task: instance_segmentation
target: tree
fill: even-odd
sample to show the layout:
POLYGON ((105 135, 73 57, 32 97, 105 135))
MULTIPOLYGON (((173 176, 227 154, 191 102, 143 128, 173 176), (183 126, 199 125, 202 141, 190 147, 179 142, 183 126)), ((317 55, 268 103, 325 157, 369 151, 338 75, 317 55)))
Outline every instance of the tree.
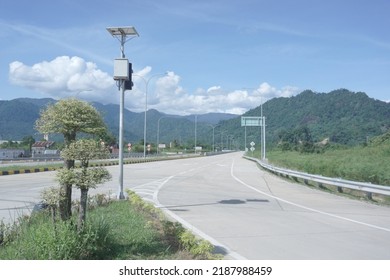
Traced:
MULTIPOLYGON (((93 106, 86 102, 72 98, 70 99, 63 99, 54 104, 51 104, 40 113, 40 118, 35 122, 35 127, 41 134, 56 133, 61 133, 64 137, 65 147, 67 147, 75 140, 78 133, 85 133, 93 135, 98 135, 105 132, 106 128, 103 119, 98 111, 93 106)), ((64 181, 61 187, 61 199, 59 205, 59 209, 61 217, 64 220, 70 219, 71 213, 71 207, 72 185, 64 181)), ((70 159, 64 159, 64 167, 68 170, 74 167, 74 160, 70 159)))
POLYGON ((22 139, 22 143, 21 144, 26 147, 28 147, 30 154, 31 152, 32 146, 35 142, 35 139, 30 135, 31 136, 26 136, 22 139))
POLYGON ((292 130, 287 131, 287 130, 280 131, 278 135, 279 139, 279 145, 282 150, 291 150, 293 149, 298 150, 301 152, 309 153, 315 151, 314 143, 312 137, 310 129, 306 126, 301 126, 303 127, 298 127, 292 130))
POLYGON ((68 183, 70 182, 80 189, 80 202, 79 211, 78 230, 81 231, 85 223, 86 218, 87 206, 88 192, 90 188, 95 188, 97 185, 108 181, 111 177, 108 171, 104 168, 100 167, 92 168, 88 168, 90 159, 108 158, 109 153, 108 149, 94 140, 82 139, 75 142, 73 142, 61 152, 61 156, 65 159, 70 160, 79 160, 80 162, 81 168, 62 169, 58 172, 57 177, 61 184, 68 183))

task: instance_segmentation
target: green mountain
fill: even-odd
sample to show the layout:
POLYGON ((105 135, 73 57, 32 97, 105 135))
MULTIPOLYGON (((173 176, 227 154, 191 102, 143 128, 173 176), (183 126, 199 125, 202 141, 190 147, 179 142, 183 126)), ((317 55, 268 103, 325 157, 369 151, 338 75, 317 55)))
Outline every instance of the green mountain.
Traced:
MULTIPOLYGON (((326 93, 318 93, 308 90, 289 98, 284 97, 271 99, 263 104, 262 108, 266 121, 266 139, 267 147, 274 146, 287 139, 291 141, 304 141, 309 140, 315 143, 327 139, 331 142, 340 144, 353 145, 365 143, 375 136, 381 135, 390 130, 390 103, 369 98, 365 93, 341 89, 326 93)), ((193 147, 196 137, 196 144, 210 147, 213 142, 213 126, 215 144, 217 148, 244 148, 244 141, 245 129, 241 125, 241 116, 225 114, 213 114, 181 116, 165 114, 152 109, 147 112, 147 132, 146 139, 148 143, 156 144, 158 137, 160 143, 168 144, 172 142, 193 147)), ((38 139, 41 137, 34 129, 35 120, 39 117, 39 111, 49 103, 56 102, 52 99, 40 99, 20 98, 8 101, 0 101, 0 140, 18 140, 30 135, 38 139)), ((124 137, 126 142, 139 143, 143 141, 144 125, 144 113, 137 113, 124 110, 124 137)), ((116 138, 119 130, 119 105, 92 103, 101 112, 109 129, 116 138)), ((260 127, 247 127, 247 143, 253 142, 260 144, 260 127)), ((244 116, 261 116, 261 105, 245 113, 244 116)))
POLYGON ((36 134, 33 128, 33 124, 38 117, 39 117, 40 107, 39 105, 32 103, 26 103, 25 101, 16 99, 11 101, 0 101, 0 140, 21 140, 25 136, 32 135, 36 134))
MULTIPOLYGON (((40 110, 46 107, 48 104, 57 102, 53 99, 47 99, 20 98, 7 101, 0 100, 0 140, 19 140, 26 136, 32 136, 38 140, 43 137, 34 130, 34 123, 39 117, 40 110)), ((159 142, 168 144, 174 141, 179 144, 188 145, 194 145, 195 139, 195 119, 194 115, 184 116, 170 115, 159 112, 156 110, 152 109, 147 111, 147 127, 146 142, 155 144, 157 141, 157 133, 158 131, 159 142)), ((196 124, 197 144, 207 145, 212 146, 212 126, 221 120, 225 120, 236 116, 237 115, 214 113, 210 114, 198 115, 196 124)), ((139 143, 144 140, 144 112, 140 113, 136 113, 125 109, 124 112, 124 138, 125 142, 139 143)), ((91 104, 100 111, 111 133, 116 137, 119 133, 119 105, 110 104, 106 105, 98 103, 91 104)), ((52 135, 56 141, 63 139, 58 136, 52 135)))
MULTIPOLYGON (((319 142, 327 138, 330 142, 342 144, 353 145, 364 143, 373 136, 377 136, 387 132, 390 128, 390 103, 388 103, 370 98, 364 93, 360 92, 352 92, 345 89, 341 89, 326 93, 317 93, 307 90, 295 96, 287 98, 282 97, 270 100, 263 104, 263 114, 266 118, 266 139, 267 145, 273 146, 279 143, 285 135, 296 135, 304 133, 308 137, 314 142, 319 142)), ((234 139, 243 139, 244 135, 244 128, 241 126, 240 117, 220 123, 219 130, 231 135, 234 139)), ((260 142, 260 127, 247 127, 247 143, 253 141, 256 143, 260 142)), ((244 116, 261 116, 261 108, 260 106, 245 113, 244 116)), ((242 140, 238 141, 242 144, 242 140)))

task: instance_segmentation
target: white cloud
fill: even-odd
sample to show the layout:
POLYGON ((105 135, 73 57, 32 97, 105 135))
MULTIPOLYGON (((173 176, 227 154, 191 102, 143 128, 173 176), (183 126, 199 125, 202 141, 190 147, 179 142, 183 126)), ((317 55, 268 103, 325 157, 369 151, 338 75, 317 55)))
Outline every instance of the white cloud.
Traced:
POLYGON ((273 98, 280 97, 289 97, 298 93, 299 88, 292 86, 287 86, 283 87, 280 89, 273 87, 269 84, 267 82, 263 82, 255 91, 255 95, 257 93, 261 95, 263 99, 263 101, 266 101, 273 98))
POLYGON ((148 95, 155 95, 147 98, 155 100, 153 108, 165 113, 176 114, 189 114, 213 112, 242 114, 251 109, 258 106, 263 102, 275 97, 284 97, 291 96, 299 92, 297 87, 287 86, 280 89, 273 87, 267 83, 262 83, 256 91, 239 90, 227 91, 220 86, 213 86, 206 89, 199 88, 193 93, 188 93, 180 85, 180 77, 172 72, 170 74, 157 80, 156 85, 155 92, 148 92, 148 95))
POLYGON ((219 94, 221 91, 221 86, 213 86, 211 87, 207 90, 208 95, 209 94, 219 94))
POLYGON ((10 63, 9 68, 9 79, 12 84, 21 86, 41 92, 55 99, 76 95, 92 101, 102 101, 105 99, 104 95, 115 90, 114 81, 110 75, 98 69, 96 65, 91 62, 87 62, 83 59, 79 57, 74 57, 62 56, 56 58, 51 61, 45 61, 29 66, 17 61, 10 63))
MULTIPOLYGON (((268 100, 277 97, 287 97, 298 93, 298 88, 291 86, 286 86, 279 89, 265 82, 261 83, 256 90, 236 90, 228 91, 219 86, 212 86, 207 89, 199 88, 191 93, 185 90, 181 84, 181 77, 172 71, 164 74, 152 74, 152 66, 147 66, 133 74, 134 87, 131 91, 127 91, 125 98, 125 107, 132 111, 140 112, 145 110, 145 94, 147 90, 147 99, 148 109, 153 108, 165 113, 182 115, 189 114, 198 114, 212 112, 242 114, 268 100)), ((103 103, 119 104, 119 93, 112 76, 98 69, 97 65, 78 57, 61 56, 49 61, 45 61, 29 66, 17 61, 12 62, 9 67, 9 79, 12 84, 24 87, 38 91, 56 99, 72 96, 76 96, 89 101, 95 101, 103 103)))
POLYGON ((139 71, 135 72, 133 75, 136 80, 137 78, 138 77, 144 78, 152 71, 152 67, 151 66, 147 66, 145 67, 139 71))

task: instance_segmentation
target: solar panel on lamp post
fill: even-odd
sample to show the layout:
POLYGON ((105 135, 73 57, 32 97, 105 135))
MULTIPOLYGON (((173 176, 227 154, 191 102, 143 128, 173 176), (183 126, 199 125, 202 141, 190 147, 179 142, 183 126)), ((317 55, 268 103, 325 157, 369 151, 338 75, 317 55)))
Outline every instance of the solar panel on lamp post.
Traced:
POLYGON ((121 90, 120 101, 119 124, 119 186, 117 198, 120 199, 124 199, 125 197, 123 191, 123 122, 124 124, 123 118, 124 104, 125 82, 127 80, 129 80, 129 74, 130 76, 128 62, 127 60, 127 76, 126 78, 126 69, 120 66, 123 65, 123 61, 120 61, 125 59, 124 46, 127 41, 135 37, 138 37, 139 35, 135 28, 130 26, 126 27, 110 27, 106 28, 109 33, 114 37, 118 39, 120 43, 121 55, 121 59, 115 60, 115 62, 118 61, 118 69, 116 68, 116 64, 114 64, 114 79, 117 80, 118 89, 121 90), (124 70, 125 75, 120 75, 116 76, 115 70, 121 72, 124 70))

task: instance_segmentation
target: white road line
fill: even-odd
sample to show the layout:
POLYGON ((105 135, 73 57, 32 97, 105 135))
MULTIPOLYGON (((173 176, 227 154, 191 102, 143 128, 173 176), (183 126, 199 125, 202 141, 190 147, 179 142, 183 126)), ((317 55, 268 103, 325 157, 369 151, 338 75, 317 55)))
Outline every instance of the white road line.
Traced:
POLYGON ((202 238, 209 241, 210 242, 215 246, 223 248, 226 252, 226 255, 233 259, 240 260, 246 260, 248 259, 244 257, 237 253, 232 251, 231 249, 224 245, 219 242, 213 238, 197 228, 185 220, 175 214, 159 202, 158 198, 158 194, 162 187, 169 181, 175 177, 177 176, 175 175, 169 177, 161 183, 155 191, 154 195, 153 196, 153 200, 155 205, 162 210, 167 214, 180 223, 186 228, 190 230, 202 238))
POLYGON ((359 221, 333 214, 319 210, 295 203, 281 198, 267 193, 259 190, 251 185, 247 184, 235 176, 233 171, 234 167, 234 159, 231 166, 231 176, 238 182, 252 190, 261 194, 282 202, 292 205, 296 207, 317 213, 338 219, 346 221, 365 226, 376 229, 381 230, 388 232, 390 232, 390 228, 387 228, 374 225, 359 221))

